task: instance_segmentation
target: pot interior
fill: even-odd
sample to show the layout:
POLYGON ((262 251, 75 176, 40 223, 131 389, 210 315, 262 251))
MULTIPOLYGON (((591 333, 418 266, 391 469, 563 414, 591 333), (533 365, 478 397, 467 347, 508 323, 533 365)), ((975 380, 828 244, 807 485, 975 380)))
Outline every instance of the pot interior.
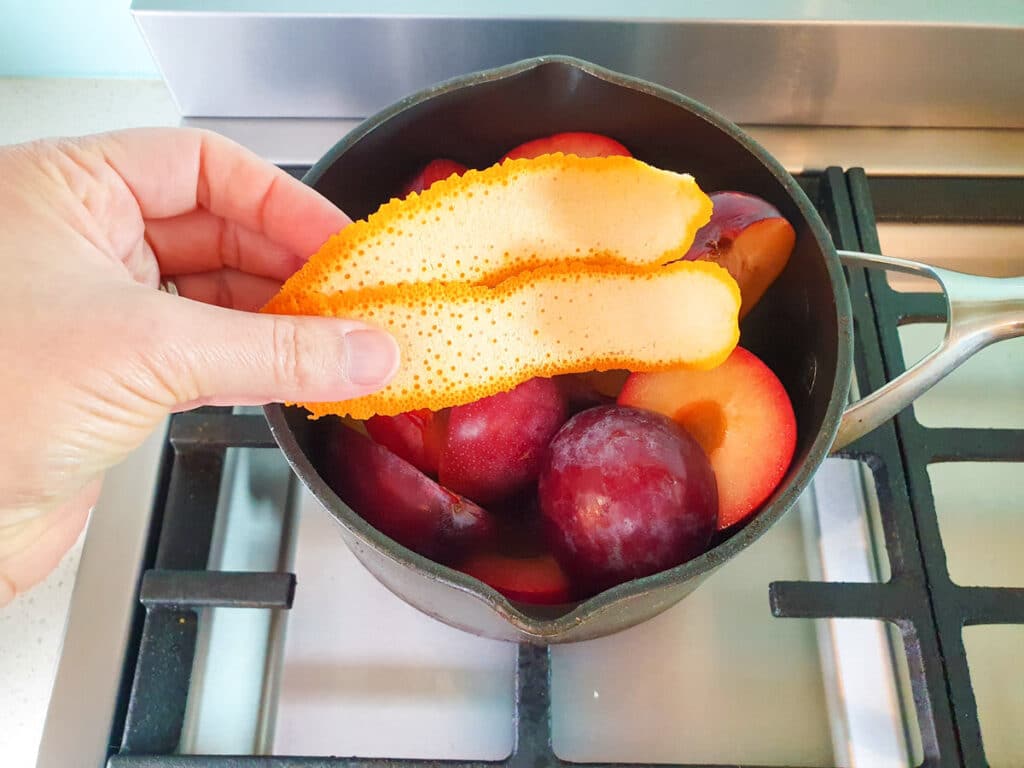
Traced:
MULTIPOLYGON (((785 479, 760 513, 701 557, 663 573, 623 585, 576 606, 539 610, 509 605, 489 589, 479 588, 482 599, 543 622, 572 611, 575 616, 603 608, 634 590, 647 591, 703 575, 754 540, 790 506, 827 453, 849 382, 849 346, 845 286, 825 228, 803 192, 776 162, 734 126, 698 104, 669 91, 572 60, 555 58, 536 60, 447 83, 410 98, 370 120, 339 143, 309 174, 305 180, 355 219, 367 216, 397 192, 420 167, 433 158, 447 157, 477 168, 488 167, 519 142, 562 131, 590 131, 605 134, 625 144, 638 159, 662 168, 691 173, 706 192, 732 189, 759 195, 776 205, 797 230, 796 247, 787 269, 743 323, 740 343, 762 358, 780 377, 793 403, 798 423, 797 453, 785 479)), ((451 579, 460 589, 474 588, 473 581, 419 558, 364 524, 331 492, 318 468, 320 425, 299 408, 284 408, 282 418, 293 438, 281 442, 305 482, 339 521, 408 566, 425 570, 432 579, 451 579)))

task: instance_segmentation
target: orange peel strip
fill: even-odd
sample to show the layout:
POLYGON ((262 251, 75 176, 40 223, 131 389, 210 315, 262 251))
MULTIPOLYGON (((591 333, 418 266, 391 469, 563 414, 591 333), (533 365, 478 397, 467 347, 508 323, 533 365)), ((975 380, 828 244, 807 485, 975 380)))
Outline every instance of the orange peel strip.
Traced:
POLYGON ((551 265, 516 275, 493 287, 463 283, 421 283, 326 295, 318 293, 279 294, 264 308, 264 312, 336 316, 362 320, 386 329, 397 338, 403 359, 396 378, 381 392, 343 402, 301 404, 316 417, 333 414, 361 419, 422 408, 438 409, 466 403, 509 389, 532 377, 624 368, 633 371, 654 371, 680 367, 713 368, 725 360, 739 340, 738 315, 741 299, 738 286, 726 270, 711 262, 693 261, 646 269, 610 264, 551 265))
POLYGON ((537 158, 511 160, 479 172, 474 170, 434 183, 428 190, 386 203, 367 219, 353 223, 332 237, 282 289, 283 294, 314 291, 326 294, 405 283, 440 281, 495 284, 511 275, 549 263, 577 260, 645 265, 662 264, 685 255, 698 229, 709 221, 713 204, 690 175, 661 170, 630 157, 585 158, 558 153, 537 158))

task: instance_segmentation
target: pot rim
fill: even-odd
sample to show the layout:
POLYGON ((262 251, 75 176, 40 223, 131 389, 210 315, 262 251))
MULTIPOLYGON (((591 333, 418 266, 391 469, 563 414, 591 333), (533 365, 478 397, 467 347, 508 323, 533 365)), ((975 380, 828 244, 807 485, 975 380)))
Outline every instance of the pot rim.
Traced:
POLYGON ((852 316, 848 291, 834 243, 818 212, 794 178, 775 158, 736 125, 704 105, 671 89, 572 57, 557 55, 545 55, 449 79, 405 98, 369 118, 339 140, 303 177, 303 182, 312 187, 344 152, 396 115, 448 91, 509 78, 531 70, 552 65, 572 68, 592 77, 650 95, 682 107, 728 134, 763 164, 786 191, 805 220, 824 257, 834 295, 838 336, 837 370, 822 426, 797 472, 773 502, 762 509, 743 528, 713 548, 687 562, 649 576, 625 582, 576 604, 570 611, 553 618, 536 618, 523 612, 496 590, 465 574, 417 554, 384 535, 348 507, 318 473, 286 421, 285 406, 274 403, 263 408, 272 433, 296 474, 336 521, 380 555, 393 562, 421 572, 423 576, 474 596, 526 636, 540 640, 561 635, 586 621, 615 608, 619 603, 652 593, 668 585, 706 576, 760 538, 794 503, 808 485, 833 444, 850 389, 853 357, 852 316))

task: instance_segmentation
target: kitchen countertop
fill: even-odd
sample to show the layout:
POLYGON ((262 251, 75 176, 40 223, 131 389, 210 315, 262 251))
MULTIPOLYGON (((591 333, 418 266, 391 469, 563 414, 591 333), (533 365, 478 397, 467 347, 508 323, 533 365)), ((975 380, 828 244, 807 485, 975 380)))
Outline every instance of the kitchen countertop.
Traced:
MULTIPOLYGON (((18 598, 0 612, 0 751, 8 768, 30 768, 34 765, 62 640, 67 611, 82 549, 83 535, 61 562, 56 571, 39 586, 18 598)), ((0 146, 51 136, 79 135, 123 128, 151 125, 171 126, 180 123, 180 116, 161 80, 14 79, 0 78, 0 146)))
POLYGON ((51 136, 81 135, 124 128, 150 125, 171 126, 180 123, 180 116, 166 87, 161 80, 0 78, 0 144, 10 144, 51 136))

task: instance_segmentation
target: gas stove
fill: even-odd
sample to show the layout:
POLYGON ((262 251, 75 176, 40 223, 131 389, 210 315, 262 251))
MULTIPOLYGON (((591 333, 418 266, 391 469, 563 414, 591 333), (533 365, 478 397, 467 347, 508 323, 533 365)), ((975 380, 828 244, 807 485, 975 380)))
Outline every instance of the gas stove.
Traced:
MULTIPOLYGON (((333 530, 334 523, 295 482, 258 411, 213 409, 174 416, 166 433, 138 454, 114 487, 121 499, 105 498, 89 532, 39 766, 68 765, 60 750, 88 723, 111 734, 104 747, 109 766, 339 766, 448 760, 450 764, 669 763, 680 765, 957 766, 1020 764, 1024 751, 1012 724, 1023 714, 1013 657, 1024 636, 1023 579, 1010 512, 1022 497, 1018 462, 1024 459, 1024 407, 1016 383, 1024 370, 1020 344, 1010 343, 984 353, 909 410, 826 463, 810 492, 776 529, 684 602, 648 623, 606 639, 551 649, 513 646, 468 635, 425 617, 393 596, 362 569, 333 530), (119 610, 127 632, 111 655, 108 634, 96 630, 119 610), (107 680, 92 690, 84 722, 81 691, 90 676, 107 680), (125 535, 135 535, 139 559, 122 558, 125 535), (129 600, 111 593, 123 579, 139 586, 129 600), (125 515, 141 517, 154 498, 146 524, 125 527, 125 515)), ((819 206, 839 246, 919 257, 921 241, 981 231, 1024 254, 1021 214, 1012 201, 1024 198, 1024 179, 869 176, 859 169, 830 168, 798 177, 819 206)), ((937 342, 945 309, 941 295, 855 268, 847 276, 855 309, 857 382, 862 393, 874 389, 937 342)), ((988 271, 1020 271, 1024 261, 972 264, 988 271)))
MULTIPOLYGON (((811 489, 772 530, 678 605, 636 628, 599 640, 551 648, 510 645, 459 632, 421 614, 384 589, 348 552, 329 517, 294 479, 257 409, 209 409, 178 415, 110 476, 88 530, 37 766, 214 767, 601 765, 892 767, 1024 765, 1024 676, 1016 662, 1024 643, 1024 530, 1014 518, 1024 496, 1019 463, 1024 459, 1024 346, 1019 339, 985 350, 900 415, 824 463, 811 489)), ((853 118, 849 101, 816 112, 812 93, 794 121, 756 100, 738 101, 749 131, 788 167, 816 204, 840 249, 873 251, 993 276, 1024 275, 1024 121, 1013 105, 956 123, 922 100, 902 124, 877 103, 853 118)), ((370 75, 397 92, 349 85, 332 96, 316 78, 302 90, 312 99, 308 116, 278 88, 224 101, 224 82, 203 91, 194 65, 160 50, 192 28, 197 11, 161 14, 158 3, 136 3, 142 25, 191 124, 225 132, 298 176, 365 113, 418 86, 418 76, 443 77, 436 59, 417 71, 412 54, 370 75)), ((846 272, 855 316, 857 390, 866 395, 927 353, 941 338, 946 304, 931 284, 853 267, 846 272)), ((657 46, 694 31, 648 20, 632 31, 657 46)), ((268 17, 243 13, 233 22, 268 23, 268 17)), ((634 68, 672 69, 655 57, 634 68)), ((784 29, 775 36, 811 35, 819 31, 784 29)))

